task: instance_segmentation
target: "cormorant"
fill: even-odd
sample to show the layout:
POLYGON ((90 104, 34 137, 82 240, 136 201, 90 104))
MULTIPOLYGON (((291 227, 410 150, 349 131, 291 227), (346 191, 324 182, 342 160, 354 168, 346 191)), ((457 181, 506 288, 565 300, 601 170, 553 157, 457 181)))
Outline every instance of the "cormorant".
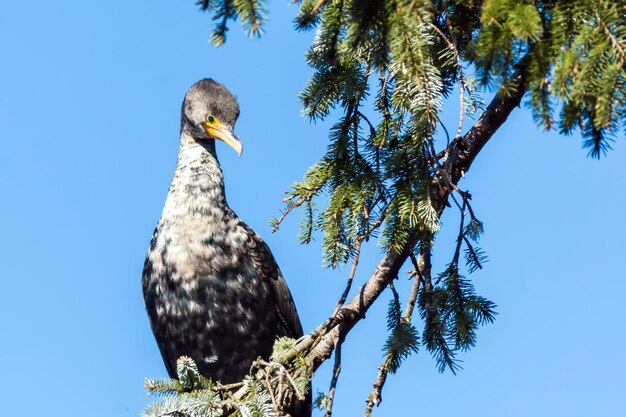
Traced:
POLYGON ((143 293, 152 329, 169 375, 176 378, 176 361, 181 356, 187 356, 195 360, 201 374, 223 384, 238 382, 249 372, 252 362, 259 357, 269 358, 276 337, 299 338, 303 331, 291 294, 270 250, 263 240, 230 209, 226 201, 222 171, 216 155, 216 140, 224 141, 241 156, 242 144, 233 130, 239 115, 239 106, 233 95, 221 84, 211 79, 203 79, 192 86, 186 94, 182 107, 180 142, 177 164, 163 211, 152 238, 143 270, 143 293))

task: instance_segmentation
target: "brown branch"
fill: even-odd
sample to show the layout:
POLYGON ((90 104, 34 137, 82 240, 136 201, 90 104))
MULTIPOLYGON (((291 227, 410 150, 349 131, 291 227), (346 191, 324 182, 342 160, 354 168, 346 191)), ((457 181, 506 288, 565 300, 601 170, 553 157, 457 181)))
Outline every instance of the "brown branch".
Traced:
POLYGON ((330 385, 329 392, 326 402, 326 411, 324 417, 331 417, 334 400, 334 396, 336 391, 336 386, 340 375, 341 369, 341 346, 343 341, 339 340, 337 345, 335 349, 335 360, 333 374, 330 385))
POLYGON ((460 220, 459 229, 455 250, 452 261, 452 264, 458 267, 459 258, 462 245, 463 241, 464 234, 465 210, 466 202, 465 204, 465 199, 462 208, 461 206, 460 212, 461 216, 460 220))
POLYGON ((414 307, 416 303, 420 285, 421 281, 419 278, 419 270, 416 270, 412 275, 413 282, 410 293, 404 313, 401 319, 409 324, 411 322, 413 313, 414 307))
POLYGON ((365 313, 391 281, 396 277, 401 267, 408 255, 408 248, 413 245, 406 245, 406 253, 399 253, 392 249, 385 256, 378 265, 373 273, 360 290, 351 301, 339 310, 335 318, 335 325, 330 328, 325 334, 322 334, 320 340, 307 356, 306 361, 312 370, 316 370, 324 361, 330 357, 335 346, 336 341, 345 336, 359 320, 365 317, 365 313), (339 323, 343 324, 340 326, 336 325, 339 323))
POLYGON ((301 197, 294 202, 289 205, 281 214, 279 218, 273 222, 271 232, 274 233, 278 230, 281 224, 290 212, 299 207, 306 202, 311 200, 306 198, 301 197))
POLYGON ((224 384, 226 385, 219 384, 212 388, 213 390, 218 391, 230 391, 234 389, 234 388, 238 388, 244 385, 244 383, 242 382, 236 382, 238 383, 224 384))
MULTIPOLYGON (((368 395, 366 402, 366 408, 364 413, 364 417, 370 417, 373 410, 374 405, 379 406, 382 402, 382 391, 389 372, 388 363, 389 354, 388 352, 380 366, 379 364, 377 377, 373 384, 373 388, 368 395)), ((400 304, 399 295, 391 281, 388 286, 392 291, 395 303, 398 305, 400 304)))
POLYGON ((432 289, 432 263, 431 259, 432 243, 433 236, 431 235, 422 240, 420 247, 420 255, 419 260, 415 259, 413 253, 411 259, 414 264, 415 269, 424 285, 424 290, 428 291, 432 289))
POLYGON ((373 389, 368 396, 366 403, 367 404, 366 409, 364 413, 364 417, 370 417, 373 409, 374 405, 378 406, 382 401, 382 397, 381 393, 387 377, 388 373, 387 367, 384 363, 379 366, 378 370, 379 370, 377 377, 373 385, 373 389))
POLYGON ((319 9, 321 8, 325 1, 326 0, 318 0, 318 1, 313 7, 310 12, 311 16, 312 15, 316 14, 319 9))
POLYGON ((478 120, 465 135, 454 140, 447 149, 448 158, 444 163, 444 168, 450 176, 452 183, 457 184, 462 177, 469 169, 476 157, 500 126, 504 123, 515 108, 520 106, 521 100, 527 88, 527 73, 530 57, 527 53, 516 65, 516 70, 510 80, 505 81, 507 94, 504 87, 497 93, 478 120))
POLYGON ((263 366, 265 374, 267 375, 274 369, 278 370, 279 376, 284 375, 287 379, 290 384, 291 388, 293 389, 298 400, 302 401, 306 400, 304 394, 299 390, 297 385, 293 377, 290 373, 288 369, 282 364, 274 361, 269 362, 259 359, 256 364, 263 366))

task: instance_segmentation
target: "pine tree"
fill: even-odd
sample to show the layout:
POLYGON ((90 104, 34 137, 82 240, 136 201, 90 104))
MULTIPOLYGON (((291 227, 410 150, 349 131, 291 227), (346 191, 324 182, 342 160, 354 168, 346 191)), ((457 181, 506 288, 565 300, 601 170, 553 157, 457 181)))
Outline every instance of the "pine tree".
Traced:
MULTIPOLYGON (((388 338, 383 348, 383 359, 365 410, 366 417, 380 401, 384 382, 421 346, 435 357, 440 370, 459 371, 458 353, 475 346, 478 326, 495 320, 495 304, 476 293, 469 275, 482 268, 487 258, 478 245, 484 227, 471 206, 472 195, 458 186, 482 148, 523 101, 539 126, 566 134, 579 131, 590 156, 598 159, 611 150, 611 143, 626 125, 626 1, 599 0, 543 1, 519 0, 301 0, 295 19, 296 30, 316 30, 316 36, 305 57, 315 72, 300 94, 305 116, 312 120, 325 119, 334 108, 342 114, 329 132, 328 152, 288 191, 286 210, 272 223, 275 231, 287 215, 299 207, 303 212, 300 241, 308 244, 314 235, 322 236, 324 263, 330 268, 350 264, 345 289, 330 317, 300 341, 278 340, 272 361, 256 363, 247 379, 235 387, 222 387, 202 378, 190 359, 180 359, 179 380, 146 380, 148 392, 173 394, 147 408, 146 416, 279 415, 293 396, 302 396, 311 374, 335 353, 335 368, 328 393, 320 396, 317 401, 329 417, 340 371, 342 342, 387 287, 394 293, 388 311, 388 338), (448 266, 435 276, 430 262, 442 213, 447 207, 458 211, 458 234, 448 266), (359 293, 348 300, 362 245, 373 240, 384 249, 384 256, 359 293), (443 126, 439 116, 452 95, 459 95, 458 126, 443 126), (407 262, 412 266, 410 293, 401 295, 392 284, 400 269, 407 262), (496 93, 487 105, 481 97, 490 92, 496 93)), ((211 13, 216 25, 212 40, 217 46, 225 43, 229 20, 238 20, 251 35, 262 34, 266 10, 263 0, 199 0, 201 9, 211 13)))

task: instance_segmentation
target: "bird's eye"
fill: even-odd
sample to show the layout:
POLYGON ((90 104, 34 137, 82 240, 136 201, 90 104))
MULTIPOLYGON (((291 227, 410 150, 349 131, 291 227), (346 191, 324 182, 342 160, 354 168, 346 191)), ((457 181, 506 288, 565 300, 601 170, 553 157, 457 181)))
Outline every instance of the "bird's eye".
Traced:
POLYGON ((210 123, 214 123, 215 122, 215 118, 211 115, 208 115, 207 117, 207 121, 210 123))

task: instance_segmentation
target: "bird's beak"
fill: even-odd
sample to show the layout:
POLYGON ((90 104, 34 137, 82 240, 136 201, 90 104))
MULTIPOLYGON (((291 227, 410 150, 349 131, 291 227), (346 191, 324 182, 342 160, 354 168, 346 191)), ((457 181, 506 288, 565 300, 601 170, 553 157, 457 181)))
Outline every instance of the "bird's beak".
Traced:
POLYGON ((213 138, 223 141, 237 152, 238 156, 241 156, 243 149, 242 143, 235 133, 231 127, 225 125, 217 121, 213 124, 205 123, 203 125, 205 130, 208 135, 213 138))

